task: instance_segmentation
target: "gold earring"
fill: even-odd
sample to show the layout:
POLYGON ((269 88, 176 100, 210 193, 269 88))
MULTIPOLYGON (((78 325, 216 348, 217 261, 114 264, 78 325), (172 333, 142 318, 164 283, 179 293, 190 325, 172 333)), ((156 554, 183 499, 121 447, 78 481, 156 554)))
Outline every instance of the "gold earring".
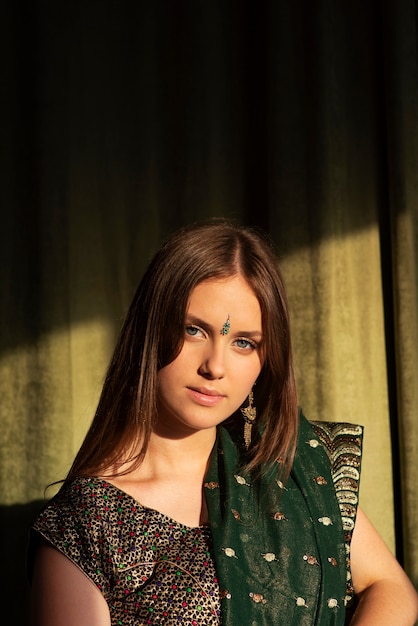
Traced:
POLYGON ((252 427, 256 419, 256 408, 253 404, 253 391, 250 391, 248 398, 248 406, 241 409, 245 423, 244 424, 244 441, 246 449, 250 447, 251 439, 252 427))

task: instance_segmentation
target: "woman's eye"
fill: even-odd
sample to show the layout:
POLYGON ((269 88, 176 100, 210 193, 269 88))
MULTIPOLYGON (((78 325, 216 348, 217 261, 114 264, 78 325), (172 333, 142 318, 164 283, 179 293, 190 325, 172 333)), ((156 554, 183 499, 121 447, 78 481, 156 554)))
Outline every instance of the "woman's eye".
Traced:
POLYGON ((236 346, 241 349, 245 349, 252 350, 256 348, 257 346, 251 341, 247 339, 242 338, 238 338, 235 342, 236 346))
POLYGON ((190 336, 195 337, 195 336, 199 336, 203 334, 201 330, 197 326, 189 325, 191 326, 186 326, 185 332, 190 336))

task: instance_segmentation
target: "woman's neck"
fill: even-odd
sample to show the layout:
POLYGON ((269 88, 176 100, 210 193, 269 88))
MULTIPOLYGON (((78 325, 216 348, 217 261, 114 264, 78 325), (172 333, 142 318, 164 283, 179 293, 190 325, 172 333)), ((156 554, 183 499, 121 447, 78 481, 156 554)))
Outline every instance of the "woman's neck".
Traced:
POLYGON ((144 506, 154 509, 181 523, 191 527, 195 527, 207 522, 208 518, 205 500, 203 493, 203 483, 206 474, 210 456, 216 437, 216 428, 210 430, 200 431, 187 437, 177 438, 169 438, 163 437, 156 433, 152 433, 146 454, 139 467, 125 474, 116 476, 110 480, 115 485, 128 493, 144 506))
POLYGON ((144 472, 150 472, 155 476, 163 477, 167 475, 173 476, 191 474, 195 476, 199 476, 202 483, 206 472, 209 458, 216 439, 216 428, 197 432, 186 437, 178 438, 168 438, 154 432, 151 435, 147 451, 141 466, 144 472))

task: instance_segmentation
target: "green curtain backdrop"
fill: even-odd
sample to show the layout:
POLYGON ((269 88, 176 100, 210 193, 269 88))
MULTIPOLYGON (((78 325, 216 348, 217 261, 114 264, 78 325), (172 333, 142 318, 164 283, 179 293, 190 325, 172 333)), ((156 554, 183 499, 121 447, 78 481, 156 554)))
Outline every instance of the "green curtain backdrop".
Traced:
POLYGON ((1 34, 2 57, 0 299, 0 514, 3 563, 1 587, 9 602, 13 624, 26 624, 28 614, 24 556, 27 527, 42 503, 46 484, 63 478, 93 416, 107 362, 125 311, 145 265, 165 235, 179 225, 210 216, 225 216, 268 230, 277 247, 290 296, 300 401, 309 419, 358 421, 366 427, 361 504, 418 585, 418 416, 418 255, 418 71, 417 6, 413 0, 342 2, 179 0, 175 2, 34 0, 9 4, 3 11, 1 34))

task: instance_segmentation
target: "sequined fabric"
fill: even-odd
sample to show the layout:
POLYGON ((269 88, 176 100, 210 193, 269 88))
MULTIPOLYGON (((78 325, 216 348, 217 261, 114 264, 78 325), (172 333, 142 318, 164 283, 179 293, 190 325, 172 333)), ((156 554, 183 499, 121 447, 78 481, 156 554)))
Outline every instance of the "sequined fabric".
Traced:
POLYGON ((347 606, 351 606, 354 598, 350 563, 351 543, 357 512, 361 462, 363 429, 361 426, 347 423, 319 422, 310 422, 329 459, 334 487, 341 514, 346 549, 347 583, 345 602, 347 606))
POLYGON ((41 535, 81 568, 102 592, 109 606, 112 625, 122 626, 163 625, 203 626, 218 625, 220 621, 219 592, 213 562, 210 530, 206 527, 190 528, 176 522, 156 511, 144 508, 130 496, 109 483, 97 478, 91 479, 81 478, 63 486, 58 495, 50 502, 34 525, 34 532, 41 535))

